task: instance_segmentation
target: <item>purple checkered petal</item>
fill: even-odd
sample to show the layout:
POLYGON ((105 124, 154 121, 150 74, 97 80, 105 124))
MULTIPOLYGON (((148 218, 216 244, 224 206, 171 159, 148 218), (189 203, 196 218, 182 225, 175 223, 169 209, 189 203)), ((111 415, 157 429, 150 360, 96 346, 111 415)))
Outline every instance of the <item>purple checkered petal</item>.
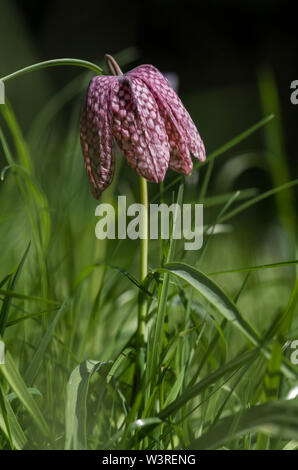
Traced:
POLYGON ((201 161, 205 160, 205 149, 199 134, 192 120, 179 98, 166 79, 157 69, 150 65, 145 65, 138 67, 123 76, 115 64, 111 69, 112 73, 120 73, 116 76, 97 76, 90 83, 81 113, 80 126, 81 145, 87 171, 94 197, 98 199, 105 188, 111 184, 114 173, 114 161, 113 142, 114 138, 130 166, 140 175, 150 181, 155 182, 163 181, 168 167, 180 173, 187 174, 191 173, 192 167, 191 154, 201 161))
POLYGON ((129 165, 141 176, 152 182, 158 182, 163 181, 169 162, 170 155, 169 150, 169 144, 164 122, 159 112, 158 106, 154 98, 148 88, 142 81, 137 78, 132 79, 128 76, 118 77, 118 81, 113 85, 111 95, 112 125, 112 131, 119 147, 126 158, 129 165))
POLYGON ((171 159, 170 166, 177 171, 184 172, 187 174, 191 171, 190 157, 185 149, 185 145, 195 158, 201 161, 205 161, 205 149, 202 141, 194 123, 177 95, 170 85, 167 79, 154 67, 150 65, 143 65, 134 69, 127 74, 133 78, 139 78, 147 85, 154 97, 157 103, 161 113, 165 121, 169 139, 172 143, 171 148, 171 159), (182 160, 179 163, 179 155, 182 160))
POLYGON ((111 183, 114 175, 114 162, 113 139, 110 121, 109 105, 111 89, 114 82, 117 81, 117 77, 105 76, 96 76, 90 83, 86 97, 82 108, 80 122, 80 134, 81 144, 85 165, 90 182, 92 192, 95 198, 99 199, 103 190, 107 188, 111 183))

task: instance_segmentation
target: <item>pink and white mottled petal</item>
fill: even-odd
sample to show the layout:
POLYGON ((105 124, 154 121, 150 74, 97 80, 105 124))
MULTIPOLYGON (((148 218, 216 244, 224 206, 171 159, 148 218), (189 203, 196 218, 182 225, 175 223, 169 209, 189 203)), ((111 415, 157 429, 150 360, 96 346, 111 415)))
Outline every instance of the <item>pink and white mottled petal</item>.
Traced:
POLYGON ((158 105, 163 108, 168 117, 173 123, 175 128, 179 127, 180 131, 180 135, 186 143, 189 150, 195 158, 203 162, 206 158, 204 145, 201 139, 198 131, 190 116, 178 96, 172 88, 167 79, 154 67, 150 65, 142 65, 130 71, 127 75, 141 79, 148 87, 157 101, 158 99, 158 105))
POLYGON ((170 155, 168 139, 164 123, 160 115, 157 104, 147 86, 140 80, 136 78, 132 80, 125 76, 118 79, 118 83, 114 85, 111 94, 111 101, 113 134, 119 147, 126 158, 129 165, 140 175, 152 182, 158 182, 163 181, 169 162, 170 155))
POLYGON ((183 134, 177 121, 170 108, 166 109, 160 101, 158 97, 156 97, 156 101, 159 108, 160 113, 164 121, 169 141, 170 151, 170 158, 169 167, 173 170, 180 173, 187 175, 191 173, 193 165, 191 160, 190 153, 188 148, 183 134))
POLYGON ((92 193, 95 198, 99 199, 103 191, 111 184, 114 173, 114 162, 113 139, 108 113, 108 105, 110 98, 111 87, 116 77, 104 76, 96 76, 91 80, 88 90, 87 95, 82 108, 80 120, 80 132, 81 144, 85 165, 90 182, 92 193))

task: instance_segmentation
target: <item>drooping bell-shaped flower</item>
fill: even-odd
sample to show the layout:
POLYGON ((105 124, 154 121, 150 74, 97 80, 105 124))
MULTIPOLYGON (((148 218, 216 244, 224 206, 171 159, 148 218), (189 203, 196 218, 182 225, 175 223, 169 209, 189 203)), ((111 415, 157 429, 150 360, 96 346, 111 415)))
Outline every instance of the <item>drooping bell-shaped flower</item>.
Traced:
POLYGON ((175 171, 187 175, 191 173, 192 165, 191 155, 201 161, 205 161, 205 148, 196 127, 181 101, 165 77, 154 67, 150 65, 142 65, 123 75, 115 62, 111 57, 107 55, 112 76, 96 76, 91 80, 81 112, 80 127, 81 146, 89 179, 94 197, 98 199, 103 191, 111 184, 114 173, 114 139, 131 167, 140 175, 149 181, 157 183, 163 181, 168 167, 175 171))

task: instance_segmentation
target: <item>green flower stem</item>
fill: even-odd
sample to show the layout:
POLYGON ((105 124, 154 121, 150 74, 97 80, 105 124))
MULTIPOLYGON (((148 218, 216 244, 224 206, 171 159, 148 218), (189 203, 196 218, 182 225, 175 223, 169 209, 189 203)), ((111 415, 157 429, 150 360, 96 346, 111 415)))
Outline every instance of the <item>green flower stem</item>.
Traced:
MULTIPOLYGON (((148 198, 147 183, 146 179, 140 177, 140 202, 145 207, 145 211, 142 214, 140 245, 140 282, 143 283, 147 275, 148 267, 148 198)), ((137 339, 137 383, 139 383, 144 372, 145 364, 145 331, 147 307, 147 297, 144 293, 140 293, 139 298, 138 318, 137 339)))
POLYGON ((140 281, 143 282, 147 275, 148 267, 148 197, 147 184, 147 180, 140 176, 140 196, 141 204, 145 207, 145 211, 143 214, 142 226, 141 237, 141 252, 140 273, 140 281))
POLYGON ((91 62, 79 59, 67 58, 63 58, 59 59, 54 59, 37 63, 27 67, 21 69, 6 76, 0 79, 3 83, 4 82, 25 74, 42 69, 50 67, 61 66, 74 66, 86 68, 101 75, 103 72, 101 68, 95 64, 91 62))

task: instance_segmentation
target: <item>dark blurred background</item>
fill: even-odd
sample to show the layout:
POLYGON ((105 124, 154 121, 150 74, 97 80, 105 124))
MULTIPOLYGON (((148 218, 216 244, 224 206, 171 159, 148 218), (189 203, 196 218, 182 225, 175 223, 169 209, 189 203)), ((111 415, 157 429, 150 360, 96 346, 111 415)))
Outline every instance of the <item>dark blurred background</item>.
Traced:
MULTIPOLYGON (((178 0, 124 1, 88 0, 84 1, 48 0, 41 2, 37 0, 3 0, 2 5, 2 34, 6 28, 6 39, 2 38, 2 47, 9 48, 9 44, 16 42, 13 51, 14 59, 5 60, 2 53, 1 74, 9 73, 14 67, 28 64, 22 40, 29 31, 31 40, 30 50, 38 61, 56 57, 77 57, 99 61, 106 52, 113 53, 129 46, 136 46, 139 50, 140 62, 150 62, 164 71, 173 71, 179 74, 181 94, 189 95, 191 101, 197 93, 206 92, 202 106, 209 102, 204 117, 200 116, 201 132, 211 130, 213 139, 207 143, 210 150, 222 142, 222 126, 228 134, 241 129, 241 125, 249 124, 262 115, 258 101, 257 74, 261 67, 270 66, 274 73, 280 97, 288 153, 293 171, 297 169, 297 140, 296 135, 298 108, 290 103, 290 82, 298 77, 297 54, 297 28, 298 2, 263 0, 245 0, 241 2, 216 0, 208 1, 178 0), (19 26, 18 43, 9 36, 10 23, 19 26), (211 121, 217 126, 216 138, 213 126, 209 127, 211 121)), ((76 76, 77 70, 69 69, 50 71, 51 82, 57 90, 64 84, 68 77, 76 76)))
MULTIPOLYGON (((282 150, 286 155, 292 178, 297 174, 297 127, 298 107, 290 103, 290 83, 298 77, 297 53, 298 37, 297 28, 298 2, 263 0, 244 0, 240 2, 229 0, 196 1, 192 0, 111 1, 101 0, 72 1, 60 0, 3 0, 0 7, 1 53, 0 76, 4 75, 21 67, 37 61, 61 57, 74 57, 100 62, 106 52, 113 54, 132 45, 138 49, 138 59, 128 67, 144 63, 152 63, 164 72, 176 72, 179 77, 179 92, 199 128, 209 153, 271 112, 276 112, 276 102, 264 108, 264 103, 260 97, 260 76, 264 82, 269 75, 274 81, 278 95, 278 113, 284 140, 282 150)), ((39 78, 32 96, 32 77, 27 76, 9 83, 7 92, 25 130, 47 99, 78 73, 75 67, 38 72, 44 76, 44 82, 39 78)), ((242 145, 244 150, 253 150, 263 146, 262 130, 242 145)), ((253 181, 265 189, 269 183, 263 173, 254 172, 253 181)))

